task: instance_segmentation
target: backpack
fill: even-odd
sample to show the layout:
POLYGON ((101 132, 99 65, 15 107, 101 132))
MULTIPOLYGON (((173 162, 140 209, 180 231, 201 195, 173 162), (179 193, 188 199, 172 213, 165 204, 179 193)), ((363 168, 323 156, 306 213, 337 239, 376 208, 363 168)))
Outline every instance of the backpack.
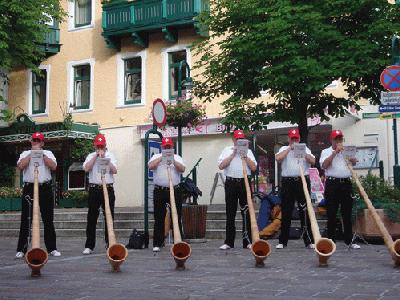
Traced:
POLYGON ((142 232, 140 232, 135 229, 134 229, 129 238, 129 241, 127 245, 126 246, 127 249, 143 249, 145 245, 145 234, 142 232))

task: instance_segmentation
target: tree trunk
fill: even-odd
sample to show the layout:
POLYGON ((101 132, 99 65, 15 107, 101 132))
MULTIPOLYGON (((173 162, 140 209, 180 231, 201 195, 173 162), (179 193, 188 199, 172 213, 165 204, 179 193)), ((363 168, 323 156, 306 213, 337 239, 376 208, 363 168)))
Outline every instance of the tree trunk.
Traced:
POLYGON ((308 141, 308 131, 307 116, 307 107, 306 107, 302 106, 304 107, 299 107, 298 114, 299 114, 298 117, 299 119, 298 126, 302 143, 307 143, 308 141))

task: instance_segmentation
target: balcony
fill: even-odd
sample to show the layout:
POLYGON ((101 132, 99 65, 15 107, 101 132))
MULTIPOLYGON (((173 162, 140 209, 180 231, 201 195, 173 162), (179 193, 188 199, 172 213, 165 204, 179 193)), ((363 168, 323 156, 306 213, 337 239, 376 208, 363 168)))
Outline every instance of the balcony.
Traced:
POLYGON ((60 32, 59 28, 58 28, 51 26, 49 31, 47 32, 46 33, 44 38, 43 43, 40 43, 39 46, 48 56, 51 55, 56 54, 61 51, 60 50, 61 45, 60 42, 60 32))
POLYGON ((103 36, 109 48, 114 48, 119 49, 121 37, 131 36, 133 42, 143 47, 148 47, 148 34, 151 32, 163 32, 166 40, 174 43, 177 39, 178 28, 195 28, 198 34, 204 35, 205 31, 201 29, 198 23, 195 19, 200 13, 209 10, 209 4, 208 0, 141 0, 133 1, 116 0, 103 3, 103 13, 102 18, 103 36))

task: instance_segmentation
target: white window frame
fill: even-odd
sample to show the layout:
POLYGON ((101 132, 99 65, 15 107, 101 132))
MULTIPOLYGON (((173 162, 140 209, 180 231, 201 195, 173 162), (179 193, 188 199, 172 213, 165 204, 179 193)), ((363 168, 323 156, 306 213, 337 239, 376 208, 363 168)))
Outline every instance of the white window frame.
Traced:
MULTIPOLYGON (((192 57, 190 49, 190 46, 187 44, 183 44, 181 45, 176 45, 172 47, 162 49, 162 93, 163 99, 168 100, 166 101, 171 101, 171 99, 169 99, 169 60, 168 53, 173 52, 175 52, 185 50, 186 52, 186 60, 192 72, 192 57)), ((175 102, 174 98, 172 101, 175 102)))
POLYGON ((48 116, 49 112, 49 105, 50 85, 50 81, 51 65, 40 65, 38 68, 41 70, 46 70, 46 108, 44 113, 33 114, 32 106, 33 104, 33 99, 32 94, 33 90, 32 83, 33 78, 32 69, 28 69, 27 74, 28 87, 27 91, 28 107, 27 111, 28 111, 30 117, 39 117, 48 116))
POLYGON ((94 71, 95 59, 91 58, 77 61, 71 61, 67 63, 67 89, 68 103, 68 107, 72 107, 70 111, 73 113, 78 113, 89 112, 93 111, 94 103, 94 71), (74 109, 72 106, 74 102, 74 67, 80 66, 83 65, 90 65, 90 103, 88 109, 74 109))
MULTIPOLYGON (((68 174, 67 178, 68 182, 68 191, 72 191, 76 190, 77 191, 81 191, 86 189, 86 179, 84 176, 84 185, 83 187, 75 188, 70 188, 70 172, 73 171, 84 171, 83 164, 84 163, 80 163, 74 162, 73 164, 80 164, 81 168, 82 169, 77 169, 79 168, 77 167, 74 168, 78 168, 75 170, 70 170, 72 166, 72 165, 68 168, 68 174)), ((86 177, 86 172, 85 175, 86 177)))
POLYGON ((138 52, 129 52, 117 54, 117 103, 116 108, 142 107, 146 105, 146 62, 147 54, 146 50, 138 52), (125 86, 125 59, 135 58, 136 57, 141 57, 141 91, 142 89, 141 102, 139 103, 129 104, 125 104, 125 90, 124 92, 125 86))
POLYGON ((68 0, 68 10, 69 14, 68 19, 68 31, 76 31, 88 29, 96 27, 95 26, 95 10, 96 0, 92 0, 91 3, 91 23, 87 25, 78 27, 75 27, 75 0, 68 0))

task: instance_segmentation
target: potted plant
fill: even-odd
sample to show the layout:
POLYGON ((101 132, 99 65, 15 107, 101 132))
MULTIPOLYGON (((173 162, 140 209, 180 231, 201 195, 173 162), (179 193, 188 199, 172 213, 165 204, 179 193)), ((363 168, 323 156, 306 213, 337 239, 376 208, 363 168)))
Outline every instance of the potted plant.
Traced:
POLYGON ((88 203, 88 192, 84 190, 73 190, 71 191, 67 191, 62 193, 62 197, 60 200, 59 205, 60 207, 69 208, 82 208, 87 207, 88 203))
POLYGON ((0 187, 0 211, 16 211, 21 210, 21 200, 22 192, 21 188, 9 187, 0 187))
POLYGON ((201 105, 196 104, 189 100, 185 101, 177 101, 174 103, 168 103, 166 112, 167 122, 168 125, 174 127, 185 127, 189 128, 195 127, 203 121, 206 116, 205 107, 201 105))
POLYGON ((188 174, 182 181, 180 185, 183 200, 182 213, 182 223, 184 230, 184 238, 193 242, 193 240, 201 241, 201 242, 205 241, 206 229, 207 205, 198 205, 197 198, 203 194, 196 185, 197 167, 200 162, 202 158, 200 158, 192 169, 188 174), (192 175, 192 179, 188 176, 192 175))
MULTIPOLYGON (((374 175, 369 174, 364 177, 360 177, 360 181, 382 221, 389 232, 394 238, 400 238, 400 190, 382 179, 374 175)), ((377 239, 381 239, 381 234, 369 212, 356 187, 354 186, 357 203, 354 204, 354 209, 353 213, 356 215, 356 221, 354 225, 354 230, 365 237, 364 238, 372 240, 377 239)))

